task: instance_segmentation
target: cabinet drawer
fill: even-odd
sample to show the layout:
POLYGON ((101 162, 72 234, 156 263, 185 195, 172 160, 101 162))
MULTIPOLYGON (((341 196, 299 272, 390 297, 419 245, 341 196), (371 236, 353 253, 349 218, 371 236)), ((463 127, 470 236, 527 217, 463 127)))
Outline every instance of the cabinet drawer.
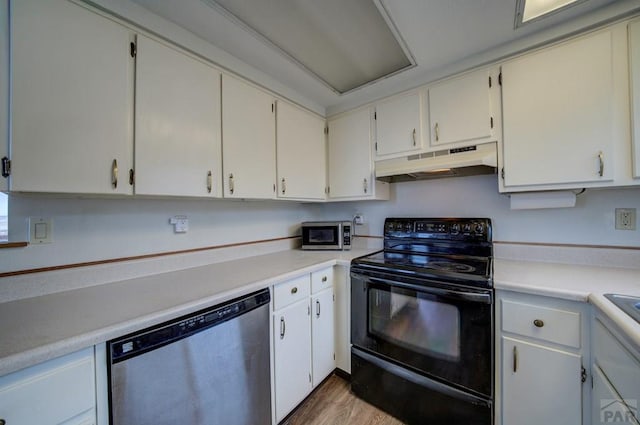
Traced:
POLYGON ((556 309, 506 300, 502 300, 502 330, 529 337, 577 348, 581 347, 580 316, 579 312, 556 309))
POLYGON ((310 295, 310 274, 306 274, 297 278, 278 284, 274 286, 274 310, 277 310, 299 300, 306 298, 310 295))
POLYGON ((631 399, 636 400, 640 394, 640 360, 627 350, 599 320, 595 320, 593 332, 593 347, 595 360, 622 399, 631 399))
POLYGON ((93 349, 87 349, 52 361, 10 374, 0 378, 0 418, 4 419, 7 424, 23 424, 62 423, 87 411, 81 418, 91 419, 88 423, 95 421, 95 385, 94 381, 95 371, 93 355, 93 349))
POLYGON ((313 294, 314 294, 322 290, 333 286, 333 267, 320 270, 311 274, 311 290, 313 294))

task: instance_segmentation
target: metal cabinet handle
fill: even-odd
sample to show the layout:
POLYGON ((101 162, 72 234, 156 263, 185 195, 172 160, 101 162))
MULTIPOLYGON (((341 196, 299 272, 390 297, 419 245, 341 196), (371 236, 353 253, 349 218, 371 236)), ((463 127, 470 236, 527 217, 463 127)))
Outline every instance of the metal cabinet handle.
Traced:
POLYGON ((283 195, 285 194, 286 190, 286 183, 285 178, 282 178, 281 183, 281 190, 283 195))
POLYGON ((545 325, 544 324, 543 320, 537 319, 536 318, 533 322, 533 323, 536 327, 541 328, 545 325))
POLYGON ((293 287, 291 290, 291 294, 296 294, 298 292, 298 288, 297 287, 293 287))
POLYGON ((414 127, 412 134, 413 147, 414 146, 416 146, 416 130, 414 127))
POLYGON ((286 330, 286 325, 284 317, 281 317, 280 324, 280 338, 283 339, 284 339, 285 334, 286 330))
POLYGON ((230 174, 229 175, 229 190, 230 194, 233 194, 234 192, 234 177, 232 173, 230 174))
POLYGON ((118 184, 118 167, 117 160, 113 158, 111 173, 111 180, 112 186, 115 190, 116 189, 118 184))
POLYGON ((439 124, 437 123, 436 122, 434 127, 435 135, 435 140, 438 141, 439 141, 439 124))
POLYGON ((208 171, 207 176, 207 192, 210 193, 212 192, 212 171, 208 171))
POLYGON ((326 282, 328 280, 327 276, 323 276, 322 278, 322 282, 326 282))
POLYGON ((320 302, 319 300, 316 300, 316 317, 320 318, 320 313, 321 309, 320 302))
POLYGON ((601 150, 598 155, 599 163, 599 176, 602 177, 603 177, 604 171, 604 154, 601 150))
POLYGON ((363 183, 363 189, 365 194, 367 193, 368 189, 368 179, 366 178, 364 178, 363 183))
POLYGON ((514 346, 513 349, 513 372, 515 373, 517 372, 518 364, 518 355, 517 346, 514 346))

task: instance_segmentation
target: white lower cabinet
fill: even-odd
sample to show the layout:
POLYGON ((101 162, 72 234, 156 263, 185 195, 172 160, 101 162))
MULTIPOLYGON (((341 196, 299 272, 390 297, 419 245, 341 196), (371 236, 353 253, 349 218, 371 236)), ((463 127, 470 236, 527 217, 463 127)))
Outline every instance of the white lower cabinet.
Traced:
POLYGON ((96 425, 96 397, 94 349, 92 347, 0 377, 0 417, 1 423, 8 425, 35 424, 96 425))
POLYGON ((273 313, 272 317, 273 337, 273 353, 272 357, 274 392, 274 422, 279 423, 320 383, 335 369, 334 310, 333 267, 325 269, 298 277, 275 285, 273 289, 273 313))
POLYGON ((498 353, 496 385, 496 425, 534 425, 547 424, 580 425, 586 422, 589 415, 588 405, 590 389, 586 384, 587 372, 583 365, 588 365, 588 330, 584 319, 589 305, 581 303, 545 297, 518 294, 505 291, 497 291, 496 313, 497 327, 496 349, 498 353))

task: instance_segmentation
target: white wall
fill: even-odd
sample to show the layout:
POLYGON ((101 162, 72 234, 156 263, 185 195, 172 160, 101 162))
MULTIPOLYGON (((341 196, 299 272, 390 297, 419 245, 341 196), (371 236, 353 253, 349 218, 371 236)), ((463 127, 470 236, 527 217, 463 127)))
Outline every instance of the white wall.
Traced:
POLYGON ((355 212, 365 213, 366 225, 355 227, 356 234, 381 235, 385 218, 395 216, 435 217, 464 216, 490 217, 493 221, 494 241, 558 243, 573 244, 629 246, 640 247, 640 231, 622 231, 614 229, 614 211, 615 207, 636 208, 640 213, 640 188, 588 190, 577 198, 576 206, 572 208, 533 210, 510 210, 509 196, 498 193, 496 176, 473 176, 462 178, 454 178, 392 184, 392 201, 369 203, 361 202, 325 206, 325 218, 351 218, 355 212))
POLYGON ((164 252, 299 235, 299 222, 319 219, 320 210, 317 206, 290 202, 263 201, 124 199, 83 199, 51 197, 43 195, 11 195, 9 204, 11 240, 25 240, 19 235, 27 235, 28 217, 50 217, 53 221, 53 244, 30 245, 24 248, 2 250, 0 257, 0 272, 19 270, 164 252), (189 220, 189 231, 185 234, 175 234, 168 220, 175 215, 186 215, 189 220))

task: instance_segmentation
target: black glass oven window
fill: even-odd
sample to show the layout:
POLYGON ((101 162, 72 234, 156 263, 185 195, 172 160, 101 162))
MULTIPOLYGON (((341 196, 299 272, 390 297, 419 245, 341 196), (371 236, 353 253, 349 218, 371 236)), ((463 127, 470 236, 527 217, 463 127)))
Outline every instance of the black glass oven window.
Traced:
POLYGON ((457 307, 453 305, 428 299, 422 294, 409 295, 402 293, 371 288, 369 292, 369 332, 381 338, 415 352, 451 361, 458 361, 460 357, 460 313, 457 307))

